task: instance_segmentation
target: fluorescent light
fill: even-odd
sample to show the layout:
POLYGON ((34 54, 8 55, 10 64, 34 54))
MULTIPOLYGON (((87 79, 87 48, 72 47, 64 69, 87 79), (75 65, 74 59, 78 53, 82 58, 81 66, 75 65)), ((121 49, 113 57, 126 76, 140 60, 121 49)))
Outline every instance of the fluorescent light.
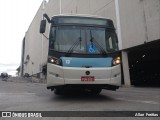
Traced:
POLYGON ((146 55, 141 56, 144 58, 146 55))

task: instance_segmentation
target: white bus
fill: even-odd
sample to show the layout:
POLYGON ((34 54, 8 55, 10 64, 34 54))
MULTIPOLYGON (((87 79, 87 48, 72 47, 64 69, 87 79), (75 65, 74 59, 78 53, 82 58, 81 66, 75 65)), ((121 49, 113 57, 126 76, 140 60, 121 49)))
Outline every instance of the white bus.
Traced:
POLYGON ((54 16, 50 19, 47 14, 43 14, 44 18, 41 22, 40 29, 40 33, 45 33, 46 25, 46 20, 50 24, 49 41, 48 57, 47 70, 47 89, 54 90, 55 94, 60 94, 64 93, 68 89, 81 89, 90 91, 91 93, 98 94, 100 93, 102 89, 114 90, 118 89, 121 84, 121 61, 120 52, 118 49, 118 41, 114 26, 112 20, 108 19, 93 17, 66 15, 62 15, 54 16))

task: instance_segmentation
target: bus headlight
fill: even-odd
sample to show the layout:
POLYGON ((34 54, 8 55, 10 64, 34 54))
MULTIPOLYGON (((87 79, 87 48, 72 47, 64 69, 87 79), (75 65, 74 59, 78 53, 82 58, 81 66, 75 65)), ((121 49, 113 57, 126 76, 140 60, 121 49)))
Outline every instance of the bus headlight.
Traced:
POLYGON ((57 59, 59 58, 49 56, 48 58, 48 62, 53 64, 60 65, 61 63, 60 59, 57 59))
POLYGON ((112 61, 113 66, 117 65, 121 63, 121 61, 120 57, 116 57, 113 61, 113 63, 112 61))

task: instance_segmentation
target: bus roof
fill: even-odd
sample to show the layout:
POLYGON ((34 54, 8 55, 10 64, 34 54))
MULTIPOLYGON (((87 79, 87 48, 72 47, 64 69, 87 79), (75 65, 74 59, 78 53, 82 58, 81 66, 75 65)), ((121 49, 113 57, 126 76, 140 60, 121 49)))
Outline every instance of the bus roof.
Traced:
POLYGON ((112 20, 110 19, 106 19, 108 18, 98 16, 96 15, 82 14, 60 14, 56 15, 53 15, 52 18, 55 17, 82 17, 86 18, 84 17, 89 18, 101 19, 112 20))
POLYGON ((105 26, 105 27, 114 28, 113 21, 110 19, 102 18, 102 17, 87 15, 75 15, 63 14, 65 15, 61 14, 63 15, 55 15, 52 17, 52 21, 54 21, 54 24, 77 24, 90 25, 105 26))

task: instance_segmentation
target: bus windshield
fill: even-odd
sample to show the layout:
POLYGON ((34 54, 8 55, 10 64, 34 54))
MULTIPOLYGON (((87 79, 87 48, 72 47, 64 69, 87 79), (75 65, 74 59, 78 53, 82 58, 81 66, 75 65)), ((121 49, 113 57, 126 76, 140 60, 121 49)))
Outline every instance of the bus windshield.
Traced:
POLYGON ((107 28, 89 27, 70 26, 59 26, 55 27, 52 27, 50 33, 49 41, 49 45, 50 49, 52 49, 56 51, 63 52, 79 53, 88 54, 100 54, 102 50, 106 52, 107 53, 114 52, 118 50, 118 42, 116 34, 114 30, 106 29, 107 28))

